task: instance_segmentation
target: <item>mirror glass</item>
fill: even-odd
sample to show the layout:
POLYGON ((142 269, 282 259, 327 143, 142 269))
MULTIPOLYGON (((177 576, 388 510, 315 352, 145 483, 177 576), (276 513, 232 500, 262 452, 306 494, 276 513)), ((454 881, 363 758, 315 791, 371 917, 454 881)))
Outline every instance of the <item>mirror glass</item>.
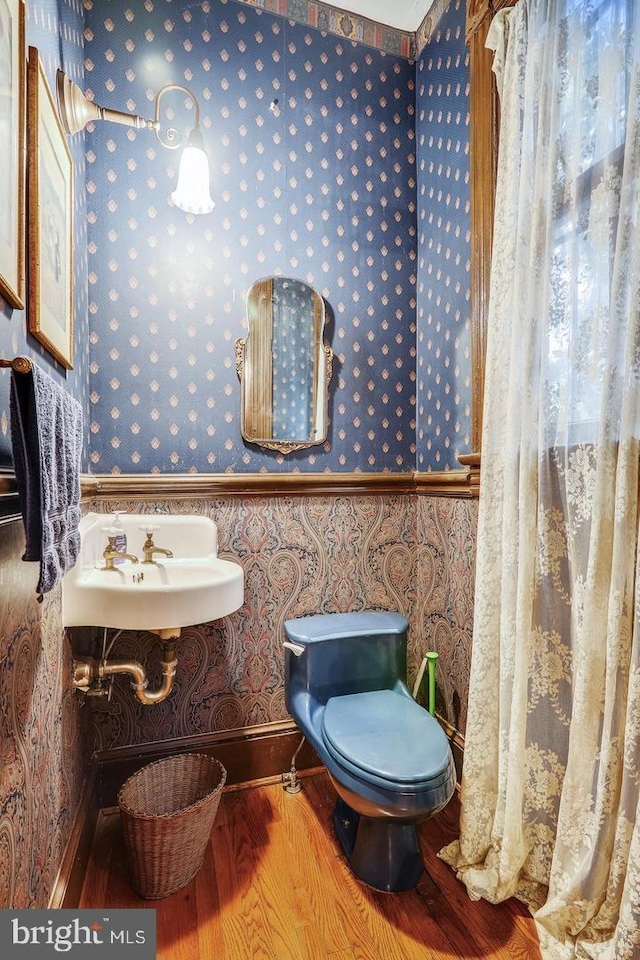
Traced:
POLYGON ((323 299, 313 287, 299 280, 286 277, 267 277, 255 282, 248 293, 247 302, 248 336, 236 341, 236 365, 241 384, 241 428, 243 439, 284 453, 325 442, 327 433, 328 385, 330 379, 333 356, 331 348, 324 344, 325 308, 323 299))

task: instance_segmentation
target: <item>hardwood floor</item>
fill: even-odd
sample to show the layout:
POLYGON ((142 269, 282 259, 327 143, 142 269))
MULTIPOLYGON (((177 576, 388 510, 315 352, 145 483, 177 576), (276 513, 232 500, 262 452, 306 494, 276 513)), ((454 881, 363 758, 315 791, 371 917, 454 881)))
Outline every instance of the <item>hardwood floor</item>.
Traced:
POLYGON ((419 828, 427 871, 416 889, 395 895, 373 891, 354 878, 336 844, 330 819, 336 794, 326 774, 319 773, 303 779, 303 793, 290 797, 279 784, 226 791, 223 795, 203 867, 189 886, 164 900, 150 901, 139 898, 128 883, 126 858, 117 810, 100 813, 94 846, 81 897, 80 907, 154 907, 157 912, 158 960, 354 960, 474 960, 540 960, 534 924, 525 908, 514 900, 498 906, 471 901, 455 875, 435 854, 456 835, 458 804, 455 798, 445 810, 419 828))

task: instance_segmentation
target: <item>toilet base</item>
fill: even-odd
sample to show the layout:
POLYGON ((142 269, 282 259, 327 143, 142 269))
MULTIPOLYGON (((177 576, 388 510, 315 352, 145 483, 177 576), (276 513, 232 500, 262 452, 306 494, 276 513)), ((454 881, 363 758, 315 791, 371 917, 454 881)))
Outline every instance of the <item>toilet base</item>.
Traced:
POLYGON ((424 868, 415 825, 384 818, 371 818, 362 816, 352 809, 342 798, 338 798, 333 815, 334 829, 340 845, 347 858, 353 873, 366 884, 384 892, 398 892, 414 888, 421 878, 424 868))

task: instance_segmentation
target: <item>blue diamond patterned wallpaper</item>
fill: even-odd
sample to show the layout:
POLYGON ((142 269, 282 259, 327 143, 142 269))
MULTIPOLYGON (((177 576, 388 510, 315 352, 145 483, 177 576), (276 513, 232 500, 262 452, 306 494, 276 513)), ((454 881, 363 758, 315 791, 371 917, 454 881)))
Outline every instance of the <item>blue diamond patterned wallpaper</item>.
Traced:
MULTIPOLYGON (((369 471, 443 470, 457 467, 455 453, 470 450, 468 58, 464 38, 464 3, 453 0, 416 63, 231 0, 192 4, 175 0, 135 0, 127 4, 73 0, 27 0, 27 42, 39 47, 51 83, 59 65, 101 104, 152 117, 156 90, 169 80, 189 85, 199 98, 216 208, 210 216, 190 217, 173 208, 168 198, 176 182, 177 154, 162 147, 151 133, 100 122, 70 140, 75 166, 75 369, 66 375, 26 331, 26 313, 4 307, 0 319, 0 354, 33 354, 80 399, 88 413, 85 467, 96 472, 369 471), (242 442, 239 426, 239 386, 235 372, 234 339, 245 335, 244 298, 253 280, 271 273, 292 275, 314 285, 326 299, 329 321, 325 335, 336 353, 327 444, 284 457, 242 442)), ((8 461, 8 373, 0 377, 0 466, 8 461)), ((181 128, 193 124, 187 100, 176 94, 164 99, 168 121, 181 128)))
MULTIPOLYGON (((208 472, 276 470, 411 470, 414 465, 416 200, 415 196, 414 67, 410 62, 235 2, 196 3, 135 1, 123 5, 93 1, 86 5, 85 56, 86 84, 97 102, 152 117, 154 93, 168 81, 188 84, 200 101, 203 132, 211 161, 214 213, 199 217, 187 216, 167 201, 176 181, 176 154, 162 147, 151 133, 100 123, 86 136, 91 364, 91 466, 95 472, 208 472), (326 299, 330 318, 325 335, 336 353, 330 405, 330 429, 326 445, 284 457, 241 441, 239 419, 239 386, 235 369, 235 340, 246 333, 244 298, 253 281, 268 274, 287 274, 312 284, 326 299)), ((176 124, 192 121, 182 94, 170 102, 176 124)))
POLYGON ((465 42, 465 6, 462 0, 453 0, 416 64, 416 126, 418 181, 417 386, 417 470, 459 469, 455 454, 471 452, 471 392, 469 172, 469 83, 468 52, 465 42))

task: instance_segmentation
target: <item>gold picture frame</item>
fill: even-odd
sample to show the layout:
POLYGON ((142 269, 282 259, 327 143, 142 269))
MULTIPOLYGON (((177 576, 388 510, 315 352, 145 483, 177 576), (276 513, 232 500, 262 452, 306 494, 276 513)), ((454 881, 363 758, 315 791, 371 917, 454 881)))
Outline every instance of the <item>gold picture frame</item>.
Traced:
POLYGON ((28 329, 65 368, 73 369, 73 163, 51 90, 46 77, 37 48, 30 46, 27 73, 27 158, 29 255, 28 260, 28 329))
POLYGON ((3 194, 0 200, 0 296, 13 308, 24 309, 25 283, 25 12, 23 0, 0 0, 0 139, 8 167, 3 168, 3 194), (4 145, 9 145, 6 153, 4 145))

